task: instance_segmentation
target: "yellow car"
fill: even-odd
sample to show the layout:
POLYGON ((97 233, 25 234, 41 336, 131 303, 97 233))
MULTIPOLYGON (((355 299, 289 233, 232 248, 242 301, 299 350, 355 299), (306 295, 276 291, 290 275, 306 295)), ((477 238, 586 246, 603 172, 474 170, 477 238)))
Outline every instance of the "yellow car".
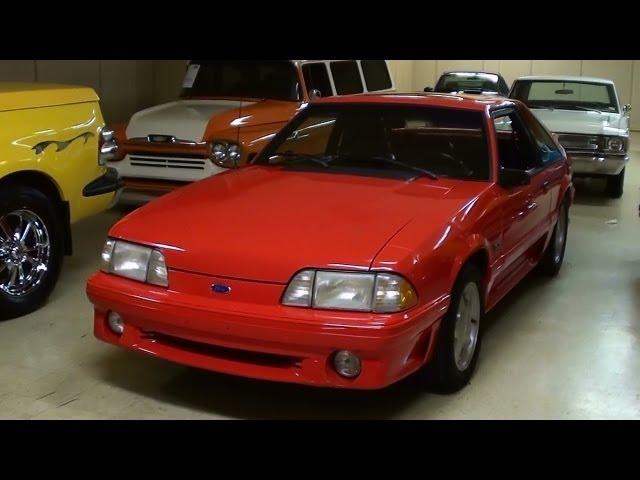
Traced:
POLYGON ((120 185, 117 172, 104 166, 115 154, 117 146, 112 132, 105 127, 96 93, 90 88, 73 86, 19 83, 0 83, 0 320, 17 317, 36 310, 43 304, 54 287, 60 272, 63 256, 71 253, 72 248, 70 224, 104 210, 110 206, 120 185))

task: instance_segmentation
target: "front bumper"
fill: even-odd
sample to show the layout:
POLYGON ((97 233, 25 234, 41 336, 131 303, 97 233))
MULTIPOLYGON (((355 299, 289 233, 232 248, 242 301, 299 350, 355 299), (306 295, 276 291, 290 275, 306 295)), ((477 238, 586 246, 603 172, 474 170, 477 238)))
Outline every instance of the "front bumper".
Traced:
POLYGON ((84 197, 92 197, 118 191, 123 185, 122 181, 119 177, 117 170, 108 167, 105 173, 85 186, 82 192, 84 197))
POLYGON ((628 154, 610 154, 575 152, 568 151, 567 153, 571 160, 573 173, 579 175, 617 175, 625 168, 628 158, 628 154))
POLYGON ((86 294, 94 305, 94 334, 100 340, 182 364, 224 373, 274 381, 299 383, 317 386, 368 389, 382 388, 399 380, 421 367, 431 357, 440 320, 448 307, 449 297, 445 296, 408 312, 392 315, 326 312, 274 305, 226 302, 213 297, 194 297, 188 294, 159 288, 99 272, 89 278, 86 294), (341 378, 332 368, 333 353, 341 349, 352 350, 362 359, 362 373, 354 379, 341 378), (105 318, 111 310, 120 314, 125 323, 124 333, 119 337, 109 329, 105 318))

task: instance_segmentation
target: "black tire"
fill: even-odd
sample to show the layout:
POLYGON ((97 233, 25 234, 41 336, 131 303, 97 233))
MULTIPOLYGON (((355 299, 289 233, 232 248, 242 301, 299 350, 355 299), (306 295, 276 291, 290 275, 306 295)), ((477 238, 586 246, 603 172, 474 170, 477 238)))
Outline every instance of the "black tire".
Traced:
POLYGON ((560 208, 559 217, 546 250, 539 264, 540 271, 544 274, 552 277, 557 276, 562 266, 566 248, 569 218, 568 215, 568 206, 566 202, 563 202, 560 208), (562 235, 561 240, 557 241, 559 234, 562 235), (559 232, 559 228, 564 230, 559 232))
POLYGON ((442 322, 438 335, 435 354, 432 360, 426 367, 424 372, 428 386, 436 391, 444 393, 452 393, 459 390, 469 383, 475 369, 481 345, 482 330, 481 326, 484 315, 484 298, 482 286, 482 276, 480 271, 473 263, 464 266, 457 279, 452 292, 451 304, 442 322), (459 368, 456 362, 456 356, 454 351, 456 323, 458 310, 465 288, 470 284, 474 285, 478 292, 479 308, 478 329, 473 353, 471 359, 463 369, 459 368))
MULTIPOLYGON (((46 257, 42 264, 46 266, 37 282, 34 281, 30 288, 18 295, 7 290, 10 286, 10 274, 13 270, 13 265, 9 268, 4 260, 0 260, 0 321, 22 316, 35 311, 43 305, 54 288, 61 270, 64 253, 64 229, 59 215, 55 208, 54 202, 41 192, 31 187, 17 186, 3 187, 0 191, 0 220, 8 223, 10 218, 16 218, 14 212, 25 211, 32 213, 43 226, 49 246, 46 257)), ((0 232, 0 246, 9 245, 6 234, 0 232)), ((6 248, 1 254, 5 259, 10 257, 6 248)), ((26 263, 24 268, 32 269, 31 264, 26 263)), ((36 235, 30 231, 29 235, 36 235)))
POLYGON ((624 183, 625 172, 626 168, 622 168, 624 169, 617 175, 607 176, 606 183, 606 193, 608 197, 617 199, 623 195, 624 183))

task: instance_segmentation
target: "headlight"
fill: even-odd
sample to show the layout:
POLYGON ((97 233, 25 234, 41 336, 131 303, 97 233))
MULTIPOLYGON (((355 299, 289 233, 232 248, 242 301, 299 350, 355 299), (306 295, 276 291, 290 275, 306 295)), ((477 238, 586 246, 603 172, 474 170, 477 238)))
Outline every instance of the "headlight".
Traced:
POLYGON ((312 305, 317 308, 332 309, 370 311, 372 308, 373 288, 375 279, 375 274, 344 273, 338 272, 324 272, 320 271, 316 273, 316 279, 314 288, 312 305))
POLYGON ((211 159, 216 163, 224 161, 227 157, 227 145, 222 143, 213 143, 211 150, 211 159))
POLYGON ((611 137, 608 139, 607 146, 608 150, 609 150, 616 152, 622 152, 625 146, 625 142, 623 138, 621 137, 611 137))
POLYGON ((101 257, 101 270, 105 272, 117 275, 135 280, 165 287, 168 286, 168 274, 164 257, 160 251, 147 247, 119 240, 107 239, 104 245, 101 257))
POLYGON ((212 143, 210 158, 216 164, 224 168, 237 168, 241 157, 241 148, 239 144, 222 141, 212 143))
POLYGON ((379 313, 390 313, 405 310, 417 304, 417 294, 409 282, 401 276, 388 273, 371 273, 305 270, 295 275, 289 284, 283 296, 282 303, 289 306, 309 307, 327 309, 361 311, 371 311, 379 313))

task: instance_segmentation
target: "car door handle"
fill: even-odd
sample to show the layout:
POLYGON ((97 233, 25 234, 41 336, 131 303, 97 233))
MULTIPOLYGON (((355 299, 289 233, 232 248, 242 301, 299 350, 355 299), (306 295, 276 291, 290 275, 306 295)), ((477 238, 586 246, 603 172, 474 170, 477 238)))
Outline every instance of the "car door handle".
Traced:
POLYGON ((524 217, 531 212, 537 208, 538 206, 537 202, 529 200, 525 203, 525 208, 519 211, 515 214, 516 219, 520 219, 524 217))
POLYGON ((546 181, 542 183, 542 188, 544 192, 548 192, 549 188, 550 190, 551 183, 550 181, 546 181))

